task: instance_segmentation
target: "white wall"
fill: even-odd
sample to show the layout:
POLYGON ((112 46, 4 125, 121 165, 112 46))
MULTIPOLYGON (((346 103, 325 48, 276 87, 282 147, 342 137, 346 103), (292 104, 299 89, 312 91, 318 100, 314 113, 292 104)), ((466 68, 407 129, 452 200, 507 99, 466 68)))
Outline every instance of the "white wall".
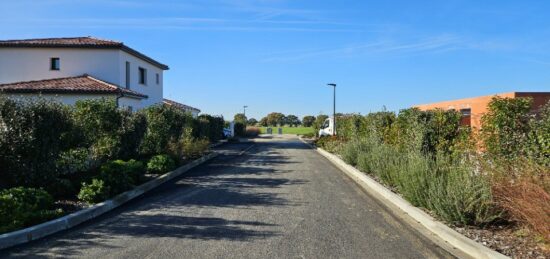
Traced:
POLYGON ((79 76, 84 74, 88 74, 97 78, 111 83, 120 85, 120 77, 119 54, 120 50, 112 49, 87 49, 65 48, 0 48, 0 83, 8 83, 24 81, 38 80, 65 77, 79 76), (55 57, 60 58, 60 71, 50 70, 50 58, 55 57))
POLYGON ((118 84, 122 87, 126 87, 126 61, 130 62, 130 89, 147 95, 150 98, 141 101, 147 106, 162 102, 163 96, 163 70, 145 61, 123 51, 119 51, 119 70, 121 71, 119 81, 122 83, 118 84), (139 66, 147 70, 147 80, 146 84, 139 84, 139 66), (159 84, 156 83, 156 74, 159 73, 159 84))
MULTIPOLYGON (((21 94, 17 93, 11 94, 4 94, 4 95, 11 98, 20 100, 24 100, 41 97, 42 98, 50 99, 54 101, 60 102, 67 105, 73 105, 79 100, 89 99, 110 98, 115 98, 115 94, 44 94, 40 95, 34 94, 21 94)), ((140 99, 131 98, 125 97, 119 98, 119 107, 129 107, 131 106, 133 110, 138 110, 146 107, 140 99)))

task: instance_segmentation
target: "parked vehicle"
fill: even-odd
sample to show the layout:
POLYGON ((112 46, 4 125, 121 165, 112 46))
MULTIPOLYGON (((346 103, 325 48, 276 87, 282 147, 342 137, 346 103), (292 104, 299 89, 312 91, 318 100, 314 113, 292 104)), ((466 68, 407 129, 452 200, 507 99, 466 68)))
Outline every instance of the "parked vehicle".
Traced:
POLYGON ((335 127, 333 118, 327 118, 324 122, 319 130, 319 136, 324 136, 335 135, 335 127))

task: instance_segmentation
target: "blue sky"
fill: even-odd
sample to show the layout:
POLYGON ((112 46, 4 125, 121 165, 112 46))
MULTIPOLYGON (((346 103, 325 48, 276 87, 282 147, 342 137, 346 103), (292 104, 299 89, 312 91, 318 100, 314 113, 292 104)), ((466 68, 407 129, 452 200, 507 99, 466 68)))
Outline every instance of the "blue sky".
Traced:
POLYGON ((165 96, 200 108, 206 113, 223 115, 227 118, 242 110, 242 105, 248 105, 247 115, 258 119, 273 111, 301 116, 309 114, 332 113, 332 91, 325 83, 338 83, 337 101, 338 111, 366 113, 383 109, 396 110, 417 104, 510 91, 550 91, 550 1, 516 1, 498 0, 470 1, 452 0, 414 1, 406 0, 354 1, 250 0, 143 1, 75 0, 0 0, 0 39, 83 36, 87 35, 121 41, 171 67, 165 74, 165 96))

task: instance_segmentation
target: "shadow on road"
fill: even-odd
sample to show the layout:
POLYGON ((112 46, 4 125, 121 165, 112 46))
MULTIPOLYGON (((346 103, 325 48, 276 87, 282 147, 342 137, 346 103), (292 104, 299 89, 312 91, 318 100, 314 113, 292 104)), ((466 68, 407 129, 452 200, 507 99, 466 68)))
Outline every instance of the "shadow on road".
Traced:
POLYGON ((31 256, 35 257, 56 255, 61 257, 83 255, 87 249, 106 249, 125 247, 125 242, 140 242, 135 239, 164 238, 174 238, 208 240, 252 241, 256 239, 263 239, 280 235, 276 230, 277 225, 258 221, 233 220, 216 217, 201 217, 201 209, 234 208, 245 212, 250 209, 260 209, 264 206, 299 206, 302 201, 290 201, 274 191, 286 185, 304 184, 309 181, 302 179, 288 179, 283 176, 291 170, 280 170, 276 165, 295 163, 289 158, 272 149, 269 144, 262 144, 262 148, 253 149, 246 156, 228 155, 221 155, 211 162, 196 168, 180 178, 160 186, 150 193, 90 222, 73 229, 55 235, 8 251, 8 255, 17 256, 31 256))

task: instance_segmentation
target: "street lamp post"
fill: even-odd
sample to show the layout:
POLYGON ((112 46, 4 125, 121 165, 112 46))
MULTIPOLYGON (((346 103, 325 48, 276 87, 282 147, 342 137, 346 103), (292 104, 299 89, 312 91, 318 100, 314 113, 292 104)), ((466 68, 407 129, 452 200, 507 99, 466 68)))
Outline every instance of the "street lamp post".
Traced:
POLYGON ((249 107, 245 105, 244 107, 243 105, 243 114, 246 118, 246 108, 247 108, 249 107))
POLYGON ((334 83, 329 83, 328 86, 332 86, 333 88, 333 135, 336 135, 336 101, 336 84, 334 83))

